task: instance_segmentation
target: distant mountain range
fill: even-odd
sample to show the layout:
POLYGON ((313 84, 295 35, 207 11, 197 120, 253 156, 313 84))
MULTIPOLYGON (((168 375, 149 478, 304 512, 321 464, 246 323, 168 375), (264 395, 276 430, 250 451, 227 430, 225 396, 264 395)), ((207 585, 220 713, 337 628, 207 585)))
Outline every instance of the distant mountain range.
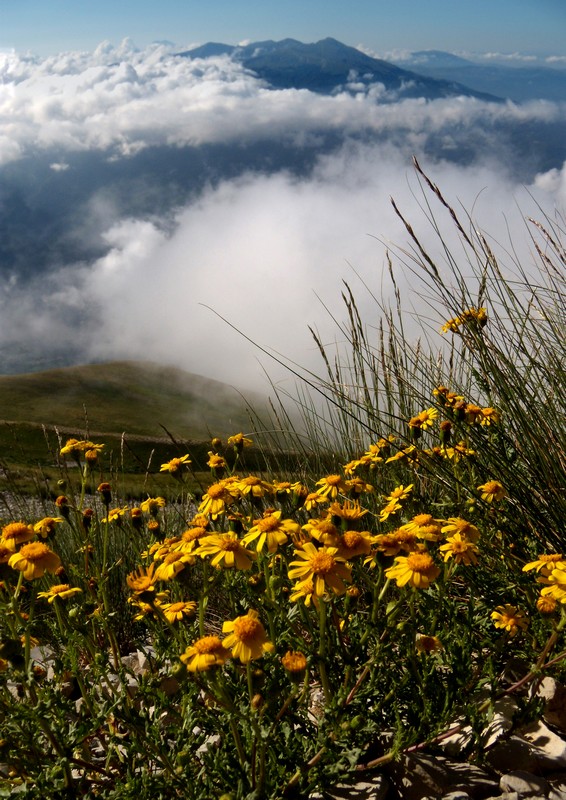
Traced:
POLYGON ((486 92, 518 102, 540 99, 562 102, 566 101, 566 68, 543 67, 539 65, 509 66, 498 63, 481 64, 446 52, 434 50, 415 51, 402 59, 397 59, 394 63, 405 69, 410 69, 434 79, 456 81, 481 92, 486 92))
POLYGON ((178 54, 190 58, 205 58, 227 55, 242 64, 275 89, 306 89, 317 93, 332 94, 341 91, 357 92, 368 88, 373 84, 382 84, 387 92, 392 93, 391 100, 414 97, 433 99, 461 96, 473 97, 486 101, 497 101, 501 99, 490 93, 472 89, 451 79, 427 76, 369 56, 332 38, 326 38, 315 43, 307 44, 289 38, 281 41, 269 41, 256 42, 243 46, 236 46, 211 42, 178 54))

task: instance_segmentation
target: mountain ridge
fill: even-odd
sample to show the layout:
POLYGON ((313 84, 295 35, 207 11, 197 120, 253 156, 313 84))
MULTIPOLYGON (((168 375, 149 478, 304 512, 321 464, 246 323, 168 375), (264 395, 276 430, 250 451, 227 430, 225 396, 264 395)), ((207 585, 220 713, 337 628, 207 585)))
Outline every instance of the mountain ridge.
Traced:
POLYGON ((404 98, 421 97, 432 100, 444 97, 467 96, 490 102, 500 102, 501 98, 485 92, 478 92, 454 81, 430 78, 383 60, 372 57, 331 37, 307 44, 291 38, 278 41, 268 40, 233 46, 216 42, 211 42, 176 54, 183 57, 196 58, 207 58, 220 55, 228 55, 256 74, 274 89, 307 89, 316 93, 329 94, 339 91, 357 91, 348 88, 354 81, 358 91, 377 83, 383 84, 388 92, 396 93, 404 98))

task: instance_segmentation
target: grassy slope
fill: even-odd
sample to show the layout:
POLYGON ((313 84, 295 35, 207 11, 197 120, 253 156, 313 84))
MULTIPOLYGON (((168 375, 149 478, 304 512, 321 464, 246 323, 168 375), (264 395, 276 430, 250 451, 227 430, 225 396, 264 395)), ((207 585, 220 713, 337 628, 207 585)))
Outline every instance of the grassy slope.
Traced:
POLYGON ((211 435, 223 436, 249 428, 245 401, 235 389, 219 382, 172 368, 144 362, 115 362, 111 363, 56 369, 32 374, 0 376, 0 420, 51 425, 85 431, 85 409, 90 431, 147 436, 166 436, 160 422, 180 438, 207 439, 211 435))
MULTIPOLYGON (((143 472, 151 459, 152 472, 159 469, 159 464, 189 451, 196 469, 205 469, 211 435, 223 437, 241 431, 249 431, 251 425, 246 409, 246 402, 236 390, 222 383, 176 369, 145 362, 112 362, 114 363, 64 368, 23 375, 0 376, 0 467, 27 468, 34 465, 49 468, 55 465, 60 442, 72 435, 82 438, 86 435, 106 445, 105 459, 126 472, 143 472), (168 431, 178 443, 171 442, 168 431)), ((261 407, 262 400, 251 395, 247 398, 256 410, 261 407)), ((5 482, 0 468, 0 488, 5 482)))

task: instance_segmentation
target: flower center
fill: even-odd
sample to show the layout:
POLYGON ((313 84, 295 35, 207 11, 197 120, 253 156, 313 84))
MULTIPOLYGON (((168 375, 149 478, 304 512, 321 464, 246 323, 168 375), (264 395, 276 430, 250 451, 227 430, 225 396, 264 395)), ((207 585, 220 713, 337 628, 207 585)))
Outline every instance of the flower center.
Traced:
POLYGON ((208 488, 207 493, 210 499, 217 499, 221 498, 224 494, 225 490, 224 486, 221 484, 213 484, 208 488))
POLYGON ((355 531, 348 531, 343 534, 342 541, 345 547, 349 549, 353 549, 361 544, 364 538, 359 532, 355 531))
POLYGON ((5 526, 2 532, 3 537, 6 539, 12 538, 16 539, 19 537, 27 535, 30 533, 29 526, 23 523, 12 523, 5 526))
POLYGON ((243 642, 249 641, 255 639, 261 631, 262 627, 260 622, 250 617, 243 617, 236 620, 234 624, 234 631, 239 640, 243 642))
POLYGON ((35 542, 22 547, 19 554, 28 561, 38 561, 45 557, 50 551, 46 544, 35 542))
POLYGON ((240 548, 240 544, 238 540, 229 538, 230 539, 223 539, 219 545, 220 549, 227 551, 236 551, 240 548))
POLYGON ((419 526, 424 526, 432 524, 434 519, 431 514, 418 514, 413 519, 413 523, 419 526))
POLYGON ((334 567, 336 562, 332 555, 328 553, 319 551, 311 558, 311 567, 314 573, 324 575, 330 572, 334 567))
POLYGON ((200 654, 209 654, 214 653, 222 649, 222 642, 218 637, 211 635, 202 638, 194 643, 195 650, 200 654))
POLYGON ((280 522, 278 518, 274 516, 269 516, 258 521, 257 526, 259 530, 265 533, 273 531, 278 529, 280 522))
POLYGON ((425 573, 435 565, 430 555, 423 553, 411 553, 407 558, 407 566, 414 572, 425 573))

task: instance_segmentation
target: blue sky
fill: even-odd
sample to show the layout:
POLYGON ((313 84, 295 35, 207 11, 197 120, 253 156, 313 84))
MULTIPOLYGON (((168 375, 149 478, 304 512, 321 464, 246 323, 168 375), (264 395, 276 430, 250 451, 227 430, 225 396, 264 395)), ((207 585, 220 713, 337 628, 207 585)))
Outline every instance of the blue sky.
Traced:
POLYGON ((91 50, 104 39, 116 44, 125 37, 131 37, 136 45, 142 47, 153 41, 165 39, 183 45, 213 40, 235 43, 245 39, 255 40, 291 37, 307 42, 330 36, 352 45, 363 45, 379 53, 397 49, 434 49, 475 52, 517 52, 550 55, 565 55, 566 0, 395 0, 287 0, 283 4, 264 0, 145 0, 0 0, 0 49, 29 50, 39 55, 79 49, 91 50))

